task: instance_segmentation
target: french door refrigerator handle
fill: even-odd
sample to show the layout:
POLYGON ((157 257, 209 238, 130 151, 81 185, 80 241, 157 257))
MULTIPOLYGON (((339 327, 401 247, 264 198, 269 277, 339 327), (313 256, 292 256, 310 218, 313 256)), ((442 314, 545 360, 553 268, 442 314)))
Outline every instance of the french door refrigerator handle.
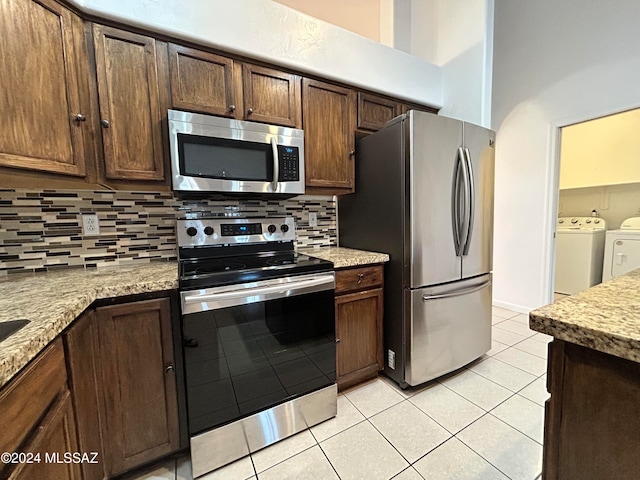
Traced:
POLYGON ((464 147, 459 147, 459 155, 461 159, 461 167, 463 183, 463 188, 461 192, 462 202, 462 212, 460 246, 459 256, 462 256, 466 254, 464 250, 468 239, 470 226, 469 223, 470 218, 469 214, 470 208, 469 209, 470 197, 470 181, 469 172, 467 168, 466 155, 464 147))
POLYGON ((273 155, 273 176, 272 189, 274 192, 277 191, 279 174, 279 162, 277 145, 275 137, 271 137, 271 141, 270 141, 272 149, 273 155))
POLYGON ((465 165, 469 181, 468 186, 468 196, 467 233, 464 244, 462 255, 466 256, 468 254, 470 247, 474 224, 475 200, 475 184, 471 160, 469 148, 465 147, 464 150, 465 165))
POLYGON ((461 196, 460 187, 461 170, 463 167, 462 161, 463 155, 463 151, 462 147, 458 147, 456 155, 456 162, 454 168, 452 198, 452 220, 454 243, 456 256, 461 256, 462 239, 460 229, 461 225, 460 214, 460 194, 461 196))
POLYGON ((443 294, 431 295, 422 295, 422 301, 424 302, 432 300, 442 299, 456 297, 465 295, 476 292, 483 289, 487 287, 491 284, 491 280, 487 280, 487 281, 469 288, 464 289, 448 293, 443 294))

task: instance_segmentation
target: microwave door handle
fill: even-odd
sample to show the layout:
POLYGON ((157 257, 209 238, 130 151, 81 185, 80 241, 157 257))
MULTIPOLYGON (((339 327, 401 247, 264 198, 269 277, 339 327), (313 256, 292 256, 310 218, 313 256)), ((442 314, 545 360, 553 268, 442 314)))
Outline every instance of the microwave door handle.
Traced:
POLYGON ((277 145, 275 137, 271 137, 271 144, 273 155, 273 175, 272 189, 275 193, 278 187, 279 169, 279 162, 277 145))

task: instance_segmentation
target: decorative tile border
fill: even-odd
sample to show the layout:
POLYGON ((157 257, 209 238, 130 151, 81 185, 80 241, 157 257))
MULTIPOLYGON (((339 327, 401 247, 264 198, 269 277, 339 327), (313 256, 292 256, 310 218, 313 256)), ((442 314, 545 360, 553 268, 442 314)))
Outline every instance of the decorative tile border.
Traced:
POLYGON ((185 216, 272 216, 293 215, 296 221, 297 243, 299 247, 337 246, 336 202, 330 197, 302 196, 284 200, 242 199, 205 200, 177 199, 169 193, 125 191, 87 191, 0 189, 0 274, 30 271, 43 271, 64 268, 80 268, 119 264, 134 261, 171 260, 176 258, 175 218, 185 216), (99 236, 83 236, 81 215, 91 213, 98 215, 100 231, 99 236), (318 226, 311 229, 308 223, 308 212, 317 212, 318 226))

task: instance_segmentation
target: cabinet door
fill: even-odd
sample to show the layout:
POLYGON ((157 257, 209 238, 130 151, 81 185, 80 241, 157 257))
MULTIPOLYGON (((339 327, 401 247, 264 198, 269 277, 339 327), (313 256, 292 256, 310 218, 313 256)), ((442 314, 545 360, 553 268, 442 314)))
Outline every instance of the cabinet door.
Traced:
POLYGON ((242 118, 242 112, 235 106, 240 104, 240 80, 235 78, 234 67, 234 61, 229 58, 174 44, 170 44, 169 48, 171 81, 171 96, 173 108, 207 113, 232 118, 242 118))
POLYGON ((374 375, 383 367, 382 336, 383 301, 383 290, 379 288, 345 295, 337 296, 335 300, 336 306, 336 335, 339 340, 337 344, 337 368, 338 386, 342 388, 374 375))
MULTIPOLYGON (((46 415, 39 426, 34 438, 24 447, 22 451, 40 454, 40 462, 20 464, 8 478, 13 479, 45 479, 68 480, 78 480, 82 478, 79 463, 65 462, 65 453, 83 453, 78 448, 72 403, 69 392, 65 391, 62 396, 46 415)), ((98 457, 94 460, 102 463, 102 458, 98 457)), ((86 451, 88 455, 87 460, 91 459, 91 453, 86 451)))
POLYGON ((400 114, 401 108, 401 104, 395 101, 369 94, 358 92, 358 113, 357 128, 360 129, 376 131, 385 126, 388 121, 400 114))
POLYGON ((107 457, 107 475, 115 475, 131 468, 175 451, 179 445, 177 398, 170 318, 170 304, 168 299, 159 299, 105 307, 96 309, 100 349, 101 387, 105 424, 103 435, 107 457))
POLYGON ((83 479, 88 480, 98 480, 104 478, 104 457, 101 433, 102 423, 97 406, 99 402, 96 365, 100 362, 97 355, 97 341, 95 317, 95 312, 91 310, 75 321, 73 325, 65 335, 66 349, 73 403, 76 414, 79 445, 81 452, 98 452, 99 463, 82 462, 83 479))
POLYGON ((107 179, 136 180, 164 180, 162 137, 162 122, 163 114, 161 106, 156 47, 156 41, 152 38, 96 24, 93 31, 95 49, 100 113, 104 151, 105 172, 107 179))
POLYGON ((88 95, 78 78, 79 62, 88 62, 82 39, 83 24, 80 19, 52 0, 0 1, 0 117, 3 123, 0 133, 0 165, 77 176, 85 176, 85 158, 83 132, 88 95))
POLYGON ((321 192, 323 188, 336 194, 354 192, 355 175, 354 160, 354 136, 356 111, 355 91, 309 79, 303 79, 303 122, 305 133, 305 162, 306 184, 314 192, 321 192))
POLYGON ((300 77, 296 75, 278 71, 272 69, 245 64, 243 70, 244 115, 247 120, 300 128, 301 107, 300 88, 300 77))

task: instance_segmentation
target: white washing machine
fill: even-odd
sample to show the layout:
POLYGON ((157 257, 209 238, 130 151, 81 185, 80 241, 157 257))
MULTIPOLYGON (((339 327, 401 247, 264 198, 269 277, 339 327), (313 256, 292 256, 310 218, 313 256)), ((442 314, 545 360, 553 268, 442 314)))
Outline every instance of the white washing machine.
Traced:
POLYGON ((640 217, 632 217, 625 220, 621 225, 620 229, 608 231, 606 235, 602 281, 605 281, 623 274, 640 267, 640 217))
POLYGON ((557 222, 556 237, 556 245, 555 292, 565 294, 574 294, 602 282, 603 258, 605 243, 606 224, 605 220, 595 217, 560 217, 557 222))

